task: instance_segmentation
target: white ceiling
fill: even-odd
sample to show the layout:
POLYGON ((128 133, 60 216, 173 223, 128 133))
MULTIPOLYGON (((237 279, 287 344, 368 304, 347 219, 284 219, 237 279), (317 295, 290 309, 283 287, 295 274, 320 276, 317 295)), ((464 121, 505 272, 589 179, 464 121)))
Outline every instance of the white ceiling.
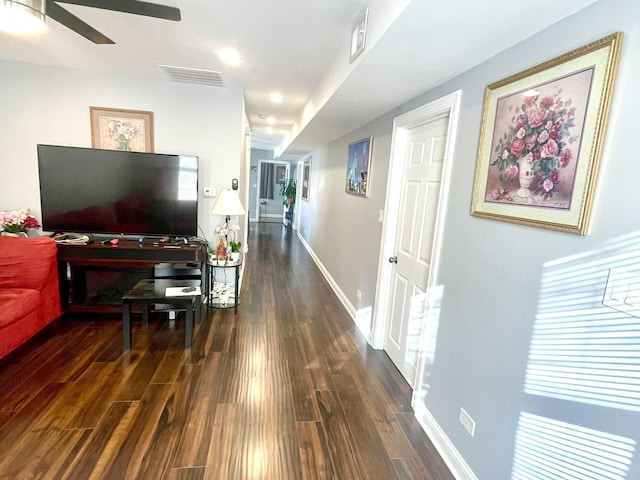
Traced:
POLYGON ((294 137, 283 158, 293 158, 360 126, 398 105, 472 67, 595 1, 591 0, 531 0, 524 2, 509 0, 450 0, 443 2, 428 0, 274 0, 156 0, 160 3, 180 8, 183 20, 176 22, 64 4, 60 4, 117 43, 113 45, 95 45, 50 19, 47 32, 38 36, 16 38, 0 32, 0 59, 92 71, 108 71, 119 74, 170 79, 157 65, 171 65, 221 72, 226 88, 243 88, 254 147, 273 148, 279 145, 295 125, 294 137), (369 9, 369 25, 374 37, 353 64, 349 63, 348 47, 353 22, 366 5, 369 9), (229 46, 236 48, 242 55, 241 66, 225 67, 216 56, 216 51, 229 46), (276 117, 275 135, 266 135, 266 115, 276 117), (276 89, 286 97, 280 105, 271 103, 267 96, 276 89))

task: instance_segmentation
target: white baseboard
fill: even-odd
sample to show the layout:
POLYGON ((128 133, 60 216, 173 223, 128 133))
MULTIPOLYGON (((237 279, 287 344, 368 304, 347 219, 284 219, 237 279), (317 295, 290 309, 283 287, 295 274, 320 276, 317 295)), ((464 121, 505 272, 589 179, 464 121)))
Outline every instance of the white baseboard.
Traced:
POLYGON ((417 402, 413 402, 412 406, 414 410, 414 414, 423 429, 450 470, 456 480, 478 480, 476 476, 436 421, 424 404, 417 402))
MULTIPOLYGON (((414 410, 414 414, 423 429, 451 471, 456 480, 478 480, 475 475, 446 435, 424 404, 415 401, 412 405, 414 410)), ((356 320, 357 315, 357 311, 337 284, 315 253, 298 231, 297 236, 324 276, 328 283, 368 342, 371 343, 370 335, 370 331, 363 331, 364 325, 360 325, 356 320)))
POLYGON ((341 302, 352 319, 366 339, 370 344, 370 331, 364 331, 362 326, 356 321, 357 313, 356 308, 351 303, 322 263, 310 246, 298 232, 298 237, 301 242, 322 273, 325 278, 336 295, 341 302))

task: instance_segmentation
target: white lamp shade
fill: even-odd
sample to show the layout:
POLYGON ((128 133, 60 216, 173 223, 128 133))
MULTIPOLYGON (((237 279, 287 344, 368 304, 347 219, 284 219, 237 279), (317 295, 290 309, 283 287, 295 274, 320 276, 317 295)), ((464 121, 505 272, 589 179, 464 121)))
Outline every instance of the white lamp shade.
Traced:
POLYGON ((226 189, 221 191, 212 210, 212 214, 227 216, 233 216, 244 215, 245 211, 235 190, 226 189))

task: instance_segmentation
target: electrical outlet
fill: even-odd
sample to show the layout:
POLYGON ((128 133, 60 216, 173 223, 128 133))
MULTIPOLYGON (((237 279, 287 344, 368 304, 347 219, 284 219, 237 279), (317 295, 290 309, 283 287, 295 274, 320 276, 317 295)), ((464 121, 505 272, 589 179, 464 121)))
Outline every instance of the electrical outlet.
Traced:
POLYGON ((384 222, 384 210, 379 210, 378 220, 380 224, 384 222))
POLYGON ((459 421, 465 429, 472 437, 474 436, 476 423, 465 410, 461 406, 459 414, 459 421))
POLYGON ((356 293, 357 299, 361 299, 361 291, 358 289, 356 289, 356 293))

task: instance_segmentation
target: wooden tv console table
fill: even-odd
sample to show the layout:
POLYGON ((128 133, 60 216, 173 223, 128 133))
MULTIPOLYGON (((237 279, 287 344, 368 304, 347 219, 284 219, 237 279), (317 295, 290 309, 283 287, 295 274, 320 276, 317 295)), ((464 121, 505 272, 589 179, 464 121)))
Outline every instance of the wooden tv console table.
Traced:
POLYGON ((141 279, 158 277, 159 267, 170 267, 160 270, 160 276, 167 278, 201 279, 202 292, 206 291, 206 274, 205 263, 207 256, 205 244, 194 243, 177 246, 161 246, 142 244, 135 240, 121 240, 115 245, 104 245, 99 241, 93 241, 85 245, 58 244, 58 272, 63 310, 74 312, 118 312, 122 311, 121 298, 128 291, 141 279))

